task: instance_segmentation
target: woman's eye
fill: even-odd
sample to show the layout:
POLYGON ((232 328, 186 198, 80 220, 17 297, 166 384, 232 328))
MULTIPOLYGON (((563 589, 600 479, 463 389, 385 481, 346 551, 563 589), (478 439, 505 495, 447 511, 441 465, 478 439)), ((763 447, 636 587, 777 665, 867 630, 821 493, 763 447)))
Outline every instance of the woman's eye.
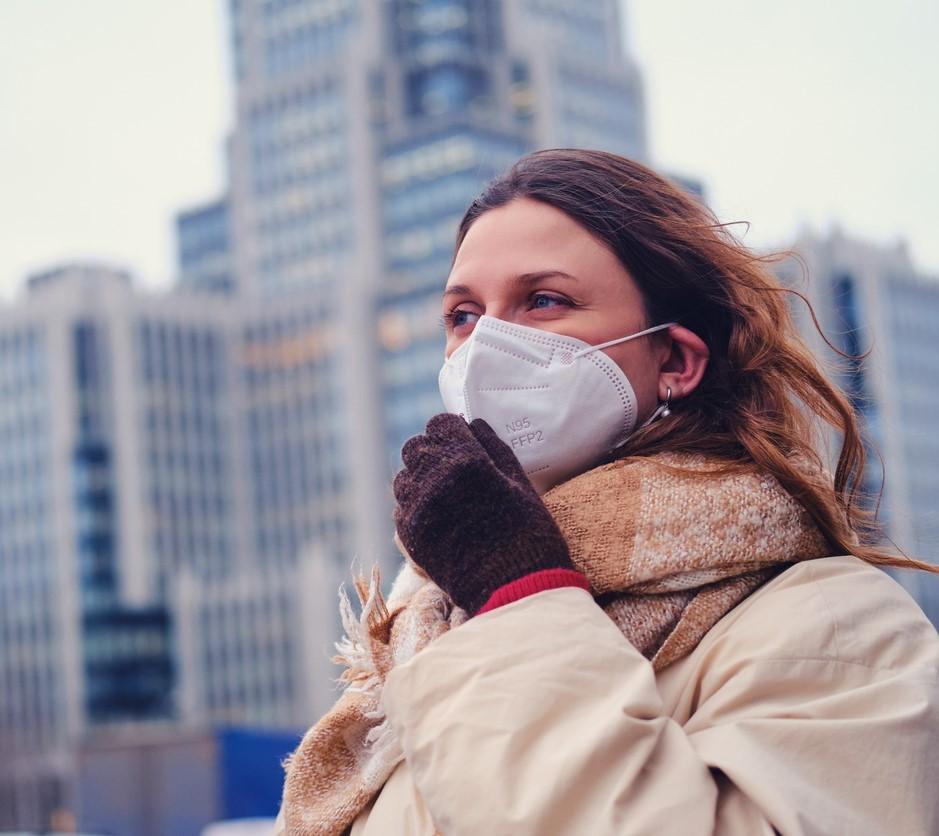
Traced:
POLYGON ((568 304, 567 301, 561 298, 545 294, 535 294, 531 299, 531 307, 535 309, 540 309, 558 306, 568 304))
POLYGON ((479 318, 480 314, 474 312, 469 310, 459 309, 455 309, 444 315, 445 324, 452 329, 458 328, 465 325, 473 324, 479 318))

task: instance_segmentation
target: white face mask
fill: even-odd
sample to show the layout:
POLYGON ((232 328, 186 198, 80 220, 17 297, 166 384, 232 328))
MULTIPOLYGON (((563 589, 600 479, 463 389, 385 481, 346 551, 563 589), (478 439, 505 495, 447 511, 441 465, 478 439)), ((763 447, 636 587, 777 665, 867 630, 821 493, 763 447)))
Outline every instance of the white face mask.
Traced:
MULTIPOLYGON (((478 418, 485 420, 517 456, 539 494, 599 463, 603 457, 625 442, 636 426, 637 401, 632 386, 621 368, 601 349, 666 329, 675 323, 658 325, 635 334, 592 346, 580 340, 482 315, 469 338, 445 361, 439 375, 439 387, 446 411, 462 415, 468 422, 478 418)), ((646 422, 650 422, 661 412, 661 408, 646 422)))

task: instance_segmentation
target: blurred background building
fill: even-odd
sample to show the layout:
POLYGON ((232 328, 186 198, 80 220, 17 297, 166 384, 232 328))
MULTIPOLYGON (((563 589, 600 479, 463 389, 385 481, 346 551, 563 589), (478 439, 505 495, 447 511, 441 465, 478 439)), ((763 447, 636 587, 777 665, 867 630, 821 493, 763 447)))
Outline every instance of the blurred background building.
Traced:
MULTIPOLYGON (((125 271, 98 264, 68 264, 31 277, 23 298, 0 310, 0 734, 0 828, 47 828, 53 819, 129 833, 194 833, 210 819, 237 810, 239 747, 253 754, 258 786, 281 779, 280 759, 335 697, 329 658, 339 630, 336 590, 354 559, 364 571, 376 561, 393 574, 390 479, 401 444, 441 408, 435 383, 443 346, 438 307, 459 217, 484 184, 530 148, 561 146, 597 147, 648 161, 640 73, 623 49, 617 0, 230 0, 229 14, 236 89, 236 121, 227 142, 227 192, 177 215, 178 280, 171 294, 142 294, 125 271), (148 796, 133 792, 143 774, 160 774, 182 758, 190 787, 228 787, 221 807, 157 781, 148 796), (190 803, 169 826, 139 810, 190 803)), ((884 508, 891 536, 914 555, 939 559, 939 451, 926 423, 939 416, 936 320, 939 282, 917 275, 903 254, 836 237, 798 242, 813 280, 809 292, 827 331, 852 353, 874 341, 872 357, 841 372, 891 473, 884 508)), ((908 581, 928 613, 939 619, 936 587, 908 581)), ((277 809, 269 799, 250 805, 250 816, 277 809)), ((785 281, 798 281, 797 264, 779 266, 785 281)))
MULTIPOLYGON (((922 275, 915 270, 904 247, 880 248, 836 231, 824 238, 806 233, 792 246, 800 258, 784 261, 777 270, 783 283, 807 295, 827 339, 842 353, 856 356, 871 352, 864 360, 843 359, 830 349, 814 326, 805 304, 794 301, 792 307, 803 334, 851 400, 862 419, 867 439, 868 464, 863 489, 875 505, 879 498, 879 518, 890 541, 911 557, 939 563, 939 439, 934 430, 939 414, 939 332, 939 277, 922 275)), ((921 573, 899 572, 893 574, 914 595, 934 624, 939 624, 939 578, 921 573)))
POLYGON ((183 291, 157 296, 136 292, 129 274, 100 265, 74 264, 31 277, 24 299, 0 313, 0 378, 4 390, 0 461, 3 472, 0 580, 0 683, 5 697, 0 719, 0 825, 47 821, 51 812, 74 804, 74 744, 103 731, 148 725, 232 725, 298 729, 332 700, 330 650, 340 628, 335 593, 355 547, 352 532, 369 532, 368 522, 355 527, 342 487, 350 482, 332 441, 332 385, 323 369, 322 336, 304 331, 316 301, 286 309, 183 291), (299 478, 295 459, 276 458, 269 439, 293 432, 306 447, 299 478), (309 396, 311 378, 319 385, 322 404, 309 396), (321 503, 310 497, 315 490, 330 497, 321 503))

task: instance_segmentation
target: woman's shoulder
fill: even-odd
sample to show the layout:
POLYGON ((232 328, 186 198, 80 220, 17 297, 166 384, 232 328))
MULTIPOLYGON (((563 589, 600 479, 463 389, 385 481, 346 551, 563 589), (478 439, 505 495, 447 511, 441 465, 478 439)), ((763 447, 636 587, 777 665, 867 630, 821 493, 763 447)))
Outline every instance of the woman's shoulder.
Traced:
POLYGON ((882 669, 924 668, 939 672, 939 639, 936 630, 907 591, 887 573, 851 555, 808 560, 791 566, 744 601, 716 625, 702 643, 732 645, 736 653, 763 659, 815 659, 882 669))

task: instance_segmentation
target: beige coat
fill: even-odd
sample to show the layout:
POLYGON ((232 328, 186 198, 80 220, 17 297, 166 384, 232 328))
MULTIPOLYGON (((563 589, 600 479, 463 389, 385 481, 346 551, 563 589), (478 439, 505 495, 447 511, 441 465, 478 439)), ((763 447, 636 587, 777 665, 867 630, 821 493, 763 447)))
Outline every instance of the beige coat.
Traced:
POLYGON ((585 591, 573 587, 542 592, 477 617, 445 635, 389 674, 382 701, 406 754, 375 800, 354 822, 351 836, 431 836, 437 829, 446 836, 560 836, 742 834, 939 834, 939 638, 904 590, 885 574, 850 556, 799 563, 760 589, 712 628, 694 652, 657 675, 585 591))

